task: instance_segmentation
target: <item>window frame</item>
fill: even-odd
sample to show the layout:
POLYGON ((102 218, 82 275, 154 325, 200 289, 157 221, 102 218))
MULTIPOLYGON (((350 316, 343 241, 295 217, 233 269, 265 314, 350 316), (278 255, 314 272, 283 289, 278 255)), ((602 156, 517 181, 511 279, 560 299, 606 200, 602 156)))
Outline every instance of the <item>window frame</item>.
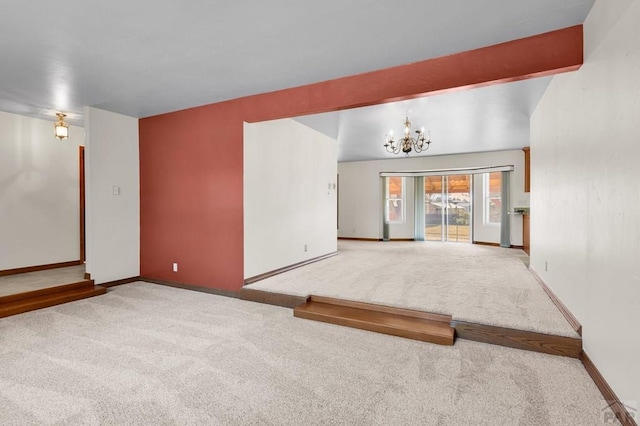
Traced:
MULTIPOLYGON (((502 203, 502 193, 500 192, 498 196, 492 196, 490 188, 491 173, 485 173, 483 176, 483 221, 484 225, 493 226, 501 226, 503 218, 502 217, 502 211, 500 211, 500 220, 497 222, 491 220, 491 207, 490 203, 494 200, 498 200, 502 203)), ((502 176, 501 172, 491 172, 494 173, 500 173, 500 179, 502 182, 502 176)))
POLYGON ((406 205, 405 201, 406 197, 406 177, 386 177, 385 186, 385 218, 387 223, 392 224, 400 224, 406 222, 406 205), (399 198, 397 197, 392 198, 389 192, 390 183, 392 178, 400 178, 401 186, 401 193, 399 198), (395 220, 391 220, 390 207, 392 201, 399 202, 400 212, 400 218, 395 220))

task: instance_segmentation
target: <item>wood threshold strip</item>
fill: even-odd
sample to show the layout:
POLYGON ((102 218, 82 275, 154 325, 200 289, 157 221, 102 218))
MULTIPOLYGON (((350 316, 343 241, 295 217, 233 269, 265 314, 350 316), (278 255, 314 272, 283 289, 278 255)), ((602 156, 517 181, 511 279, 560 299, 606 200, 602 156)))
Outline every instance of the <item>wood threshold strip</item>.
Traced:
POLYGON ((385 313, 400 315, 404 316, 424 319, 432 321, 437 321, 449 324, 452 320, 451 315, 439 314, 409 309, 369 303, 339 299, 329 297, 310 295, 309 301, 340 306, 385 313))
POLYGON ((102 286, 94 286, 93 281, 86 281, 38 290, 17 295, 6 296, 0 300, 0 318, 61 304, 103 294, 107 291, 102 286))
MULTIPOLYGON (((590 376, 600 391, 608 405, 623 426, 637 426, 637 423, 634 418, 638 414, 634 407, 626 407, 620 400, 608 384, 605 379, 585 352, 581 351, 579 358, 590 376)), ((610 424, 612 419, 605 419, 605 423, 610 424)))
POLYGON ((309 302, 294 309, 294 317, 318 321, 370 331, 444 345, 453 345, 455 332, 448 322, 442 321, 435 321, 417 317, 382 311, 378 309, 379 305, 371 305, 365 309, 348 306, 344 304, 337 305, 310 300, 309 302))
POLYGON ((558 309, 576 332, 582 337, 582 326, 577 319, 551 289, 547 284, 531 266, 529 266, 529 270, 558 309))
POLYGON ((0 276, 12 275, 40 271, 44 270, 60 268, 74 266, 78 266, 84 263, 80 260, 71 261, 40 265, 25 267, 3 270, 0 271, 0 276))
POLYGON ((89 280, 79 281, 79 282, 63 284, 25 292, 7 295, 0 297, 0 304, 6 304, 15 302, 21 300, 54 294, 68 291, 72 291, 80 289, 87 288, 94 286, 93 282, 89 280))
POLYGON ((282 273, 326 259, 337 255, 339 253, 336 251, 300 262, 287 266, 251 277, 245 279, 243 285, 248 285, 282 273))
POLYGON ((578 358, 582 349, 582 339, 552 335, 528 331, 453 320, 450 325, 455 328, 457 337, 463 339, 538 352, 575 358, 578 358))

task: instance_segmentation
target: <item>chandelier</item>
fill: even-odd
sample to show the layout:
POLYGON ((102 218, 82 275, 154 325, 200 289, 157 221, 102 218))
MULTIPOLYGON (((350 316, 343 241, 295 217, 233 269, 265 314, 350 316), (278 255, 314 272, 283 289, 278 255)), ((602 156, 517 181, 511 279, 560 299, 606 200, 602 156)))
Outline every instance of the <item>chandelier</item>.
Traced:
POLYGON ((384 146, 389 153, 397 154, 401 151, 405 153, 408 156, 411 151, 418 153, 425 151, 429 148, 431 142, 429 133, 425 139, 425 130, 423 126, 420 130, 416 130, 417 136, 416 138, 411 137, 410 134, 411 123, 406 116, 405 125, 404 136, 397 141, 394 140, 393 135, 393 131, 392 129, 386 137, 386 142, 384 146))

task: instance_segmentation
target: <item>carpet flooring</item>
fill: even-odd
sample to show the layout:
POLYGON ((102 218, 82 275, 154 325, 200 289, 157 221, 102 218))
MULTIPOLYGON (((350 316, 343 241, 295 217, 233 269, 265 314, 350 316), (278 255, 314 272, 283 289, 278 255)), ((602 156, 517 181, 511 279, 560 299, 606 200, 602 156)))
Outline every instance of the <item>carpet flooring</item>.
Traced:
POLYGON ((338 244, 339 255, 251 284, 245 288, 302 296, 317 295, 406 308, 451 315, 457 320, 570 337, 579 337, 529 271, 525 263, 529 259, 522 250, 458 243, 424 242, 369 242, 340 240, 338 244))
POLYGON ((602 397, 578 360, 460 340, 452 348, 295 318, 288 309, 141 282, 111 288, 105 295, 0 319, 0 425, 344 425, 601 425, 608 410, 602 397))

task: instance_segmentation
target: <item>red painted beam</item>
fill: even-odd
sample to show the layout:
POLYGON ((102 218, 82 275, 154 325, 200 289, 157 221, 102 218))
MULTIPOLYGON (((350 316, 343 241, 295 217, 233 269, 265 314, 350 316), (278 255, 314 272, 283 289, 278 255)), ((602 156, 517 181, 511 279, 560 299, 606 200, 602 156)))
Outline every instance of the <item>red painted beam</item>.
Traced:
POLYGON ((414 63, 279 91, 241 98, 251 106, 247 114, 251 122, 372 105, 430 95, 455 90, 467 89, 551 75, 579 69, 583 62, 583 30, 582 25, 572 27, 486 47, 414 63))
POLYGON ((582 26, 577 26, 497 45, 377 71, 228 101, 157 116, 140 120, 141 248, 141 276, 159 280, 227 290, 239 290, 243 284, 243 121, 254 122, 321 112, 325 112, 412 98, 441 92, 520 80, 574 70, 580 67, 583 61, 582 26), (172 262, 179 262, 179 272, 171 272, 172 262))

